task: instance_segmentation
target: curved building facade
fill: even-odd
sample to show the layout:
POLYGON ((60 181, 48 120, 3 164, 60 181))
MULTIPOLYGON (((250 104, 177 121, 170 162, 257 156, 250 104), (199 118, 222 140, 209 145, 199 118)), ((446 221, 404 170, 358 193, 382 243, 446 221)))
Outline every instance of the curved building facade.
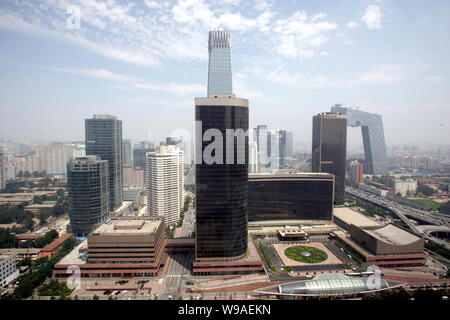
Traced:
POLYGON ((249 221, 276 220, 332 220, 333 212, 334 175, 326 173, 289 173, 285 174, 249 174, 248 215, 249 221))
POLYGON ((249 119, 248 100, 235 98, 231 95, 210 96, 206 98, 195 98, 197 123, 196 134, 196 239, 196 259, 221 258, 228 259, 239 258, 247 253, 247 203, 248 181, 248 135, 239 134, 230 136, 230 129, 237 133, 248 132, 249 119), (209 137, 209 133, 217 134, 217 136, 209 137), (212 164, 210 157, 215 158, 212 164))

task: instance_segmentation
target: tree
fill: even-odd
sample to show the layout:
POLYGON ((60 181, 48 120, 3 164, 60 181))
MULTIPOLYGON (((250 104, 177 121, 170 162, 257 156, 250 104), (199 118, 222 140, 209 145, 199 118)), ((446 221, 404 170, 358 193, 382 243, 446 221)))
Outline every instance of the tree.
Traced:
POLYGON ((94 295, 92 299, 93 300, 99 300, 99 297, 96 295, 94 295))
POLYGON ((425 184, 419 184, 417 188, 417 193, 421 193, 425 195, 426 196, 432 196, 435 192, 435 190, 427 185, 425 184))
POLYGON ((17 247, 18 243, 18 240, 15 235, 11 234, 8 229, 0 229, 0 248, 13 248, 17 247))

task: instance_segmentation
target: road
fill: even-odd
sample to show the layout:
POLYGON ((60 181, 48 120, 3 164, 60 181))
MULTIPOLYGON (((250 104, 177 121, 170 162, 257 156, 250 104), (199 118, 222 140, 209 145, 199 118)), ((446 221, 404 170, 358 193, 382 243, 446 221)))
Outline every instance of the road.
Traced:
POLYGON ((445 230, 450 224, 447 218, 443 218, 440 216, 435 216, 428 212, 423 211, 403 205, 383 197, 368 193, 352 187, 346 186, 346 192, 351 195, 375 204, 389 210, 399 217, 410 229, 415 234, 424 238, 438 243, 448 249, 450 249, 450 246, 447 242, 433 236, 424 232, 422 228, 413 223, 406 215, 410 216, 414 219, 415 214, 419 218, 425 219, 433 223, 434 229, 441 227, 445 230))
POLYGON ((193 208, 189 208, 189 209, 185 214, 185 216, 183 224, 181 228, 181 231, 180 236, 183 237, 189 237, 194 229, 195 223, 195 211, 193 208))
POLYGON ((193 257, 192 255, 188 255, 184 253, 180 254, 175 253, 170 255, 169 255, 166 263, 170 264, 168 272, 163 281, 164 283, 164 293, 159 296, 160 299, 163 300, 169 299, 169 295, 174 298, 178 297, 181 293, 185 291, 186 287, 186 281, 189 276, 192 263, 193 257))

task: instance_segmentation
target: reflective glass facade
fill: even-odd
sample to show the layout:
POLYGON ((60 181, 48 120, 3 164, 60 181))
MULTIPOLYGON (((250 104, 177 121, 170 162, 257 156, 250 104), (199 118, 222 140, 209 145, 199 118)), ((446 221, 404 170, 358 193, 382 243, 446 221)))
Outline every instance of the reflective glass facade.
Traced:
MULTIPOLYGON (((222 150, 224 158, 224 164, 206 164, 204 158, 196 160, 196 258, 229 258, 241 256, 247 252, 247 199, 248 177, 248 136, 245 137, 245 163, 238 165, 237 138, 234 138, 234 164, 225 164, 226 146, 226 129, 237 129, 248 130, 248 101, 243 99, 225 98, 218 100, 227 101, 221 105, 220 101, 215 105, 206 105, 214 99, 196 98, 196 121, 201 121, 201 130, 197 127, 196 146, 197 150, 196 155, 202 153, 211 142, 202 140, 207 129, 218 129, 224 138, 222 150), (233 102, 245 102, 246 106, 235 106, 233 102), (201 106, 197 99, 206 101, 201 106)), ((217 149, 214 153, 220 153, 217 149)))
POLYGON ((312 154, 312 172, 323 172, 335 174, 335 181, 334 204, 344 204, 345 187, 346 155, 347 123, 346 116, 334 113, 322 113, 313 117, 313 131, 312 154))
POLYGON ((101 223, 108 217, 109 211, 109 190, 108 186, 109 174, 109 170, 108 161, 102 160, 95 156, 90 156, 71 159, 67 165, 67 180, 69 203, 69 212, 71 232, 77 235, 83 236, 89 234, 97 224, 101 223))
POLYGON ((123 199, 122 193, 123 191, 122 141, 122 122, 113 116, 105 115, 94 115, 93 119, 85 119, 86 155, 97 155, 103 160, 108 160, 109 166, 109 180, 110 210, 113 211, 122 205, 123 199))
POLYGON ((348 127, 361 127, 365 155, 364 172, 368 174, 387 174, 387 157, 384 133, 383 124, 381 115, 374 114, 340 106, 342 105, 336 105, 331 108, 331 112, 338 112, 347 115, 348 127))
POLYGON ((332 220, 333 206, 333 191, 334 177, 331 175, 299 175, 295 174, 289 175, 266 175, 250 174, 248 188, 248 221, 276 220, 332 220))
POLYGON ((212 94, 231 94, 232 92, 231 50, 230 35, 228 31, 209 31, 209 57, 208 80, 208 96, 212 94))

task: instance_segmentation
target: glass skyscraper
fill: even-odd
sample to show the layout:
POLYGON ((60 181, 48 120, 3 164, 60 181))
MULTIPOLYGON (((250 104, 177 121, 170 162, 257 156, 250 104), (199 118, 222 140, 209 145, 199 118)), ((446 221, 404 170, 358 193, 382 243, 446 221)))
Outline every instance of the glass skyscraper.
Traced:
POLYGON ((123 199, 123 182, 122 149, 122 122, 114 116, 108 115, 94 115, 92 119, 85 119, 86 155, 97 155, 103 160, 108 160, 109 164, 109 182, 110 210, 113 211, 122 205, 123 199))
POLYGON ((248 100, 236 98, 232 93, 231 74, 231 59, 229 37, 229 33, 224 31, 211 31, 209 35, 209 51, 210 55, 208 81, 208 98, 195 98, 196 140, 196 261, 206 260, 211 261, 238 259, 246 255, 248 242, 247 235, 248 150, 248 135, 243 136, 235 135, 228 138, 227 130, 240 131, 246 134, 249 124, 249 117, 248 100), (217 159, 212 163, 206 158, 212 145, 211 140, 205 139, 207 132, 215 132, 221 134, 224 141, 209 154, 217 159), (233 151, 232 162, 228 161, 227 152, 233 151))
POLYGON ((346 152, 347 126, 347 120, 346 116, 338 113, 322 113, 313 117, 312 152, 312 171, 330 173, 335 175, 335 182, 334 203, 339 205, 344 203, 345 193, 346 152))
POLYGON ((108 161, 104 160, 100 160, 98 156, 88 156, 84 157, 80 157, 70 160, 67 165, 67 181, 69 204, 70 232, 80 236, 85 236, 89 234, 95 226, 105 221, 108 216, 110 211, 109 198, 109 170, 108 161))
POLYGON ((348 123, 348 127, 361 127, 365 157, 364 166, 364 172, 368 174, 388 174, 387 156, 384 133, 382 117, 381 115, 366 112, 345 107, 338 104, 331 108, 331 112, 338 112, 347 115, 348 123))
POLYGON ((232 94, 232 82, 231 59, 231 45, 229 32, 225 31, 209 31, 209 43, 208 47, 209 51, 208 84, 207 95, 221 94, 232 94))

